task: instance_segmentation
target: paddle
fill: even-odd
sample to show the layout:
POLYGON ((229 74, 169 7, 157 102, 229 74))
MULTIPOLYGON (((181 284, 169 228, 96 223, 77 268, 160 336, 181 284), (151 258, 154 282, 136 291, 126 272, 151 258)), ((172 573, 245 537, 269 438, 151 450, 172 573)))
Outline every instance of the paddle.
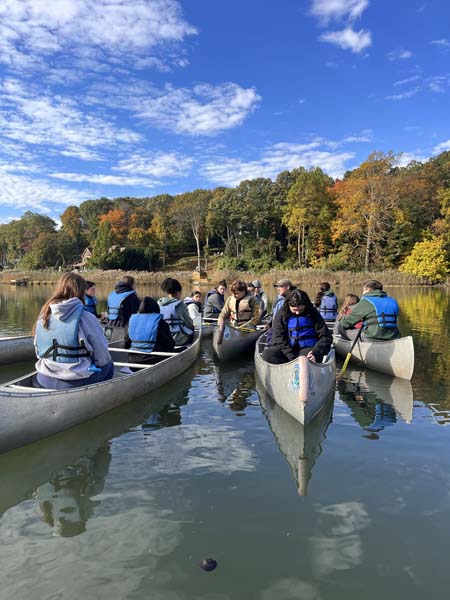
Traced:
POLYGON ((362 326, 358 331, 358 332, 351 346, 350 350, 347 354, 343 365, 339 375, 338 376, 339 380, 342 377, 346 370, 352 354, 352 352, 361 335, 362 330, 362 326))

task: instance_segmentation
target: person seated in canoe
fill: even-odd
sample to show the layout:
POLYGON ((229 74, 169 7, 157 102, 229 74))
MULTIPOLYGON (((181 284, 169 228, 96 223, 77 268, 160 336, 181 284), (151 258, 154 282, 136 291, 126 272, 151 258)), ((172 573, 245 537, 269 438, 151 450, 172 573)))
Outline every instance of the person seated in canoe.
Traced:
POLYGON ((318 293, 315 299, 314 304, 318 309, 320 313, 324 320, 330 321, 334 321, 336 319, 338 312, 338 304, 337 299, 335 293, 331 289, 331 285, 327 282, 322 282, 318 293))
POLYGON ((359 321, 362 321, 362 327, 361 340, 373 340, 388 341, 401 337, 397 324, 399 308, 396 300, 386 294, 381 283, 376 280, 368 280, 363 285, 363 295, 359 302, 353 306, 351 312, 340 319, 338 323, 338 333, 346 339, 354 340, 359 333, 357 329, 353 329, 359 321))
POLYGON ((200 291, 196 290, 189 296, 184 299, 184 303, 188 310, 189 315, 194 322, 201 319, 203 309, 202 302, 202 295, 200 291))
POLYGON ((332 342, 332 335, 321 315, 311 302, 307 293, 297 289, 288 296, 281 309, 277 312, 273 321, 271 346, 266 348, 262 355, 263 360, 273 364, 281 364, 289 362, 304 354, 313 362, 322 362, 323 357, 329 353, 332 342))
POLYGON ((86 310, 92 314, 97 318, 101 318, 97 313, 96 307, 97 307, 96 289, 96 285, 93 281, 86 280, 86 291, 84 301, 85 306, 85 310, 86 310))
POLYGON ((71 272, 65 274, 60 278, 50 299, 44 304, 35 327, 35 346, 38 359, 36 366, 37 374, 35 380, 39 387, 51 389, 68 389, 112 379, 114 369, 107 343, 101 326, 94 315, 85 310, 84 305, 86 282, 79 274, 71 272))
MULTIPOLYGON (((339 325, 339 321, 345 316, 351 313, 354 306, 359 302, 360 298, 356 294, 350 293, 345 296, 343 304, 340 310, 339 310, 336 322, 334 325, 333 332, 337 334, 339 333, 338 327, 339 325)), ((360 321, 354 325, 353 329, 360 329, 362 326, 362 321, 360 321)))
POLYGON ((210 319, 214 320, 217 319, 225 303, 224 295, 227 288, 227 284, 225 280, 221 280, 214 289, 210 290, 206 295, 205 304, 203 312, 203 318, 207 320, 210 319))
POLYGON ((252 284, 254 287, 254 294, 260 302, 262 313, 262 319, 267 314, 268 306, 268 299, 266 294, 262 291, 262 287, 261 283, 259 279, 252 280, 252 284))
POLYGON ((273 320, 277 313, 281 308, 285 302, 286 298, 292 291, 296 289, 296 285, 295 287, 290 280, 286 278, 282 278, 277 282, 273 286, 277 288, 277 298, 272 308, 272 312, 271 316, 273 320))
MULTIPOLYGON (((157 302, 151 297, 147 296, 142 299, 137 313, 131 316, 125 336, 124 347, 130 350, 130 362, 147 362, 149 357, 142 354, 131 354, 132 350, 148 353, 150 356, 152 352, 173 352, 175 345, 168 323, 164 319, 157 302)), ((151 360, 156 363, 162 357, 158 357, 157 361, 151 360)))
POLYGON ((194 325, 187 308, 181 299, 182 287, 179 280, 169 277, 161 283, 161 289, 166 295, 158 300, 158 304, 163 317, 168 324, 174 341, 177 346, 183 346, 192 342, 194 331, 194 325))
POLYGON ((140 302, 135 290, 135 279, 131 276, 124 276, 116 285, 114 290, 109 294, 107 303, 109 308, 107 309, 108 315, 107 324, 111 326, 120 327, 126 327, 132 314, 135 314, 138 310, 140 302))
POLYGON ((223 328, 225 321, 229 321, 231 325, 237 328, 248 329, 255 329, 260 320, 261 314, 261 310, 259 300, 253 295, 247 293, 247 285, 244 281, 236 280, 230 285, 231 296, 227 298, 224 306, 219 316, 218 325, 223 328))

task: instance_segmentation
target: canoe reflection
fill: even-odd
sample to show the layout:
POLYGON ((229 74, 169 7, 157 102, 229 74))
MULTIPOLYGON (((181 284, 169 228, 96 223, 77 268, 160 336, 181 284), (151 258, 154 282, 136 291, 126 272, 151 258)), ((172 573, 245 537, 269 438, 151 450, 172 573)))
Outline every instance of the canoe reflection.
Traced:
POLYGON ((228 363, 214 364, 213 367, 217 388, 219 401, 223 403, 227 403, 229 408, 236 413, 244 413, 247 406, 257 406, 259 405, 250 399, 254 393, 255 386, 254 361, 249 361, 238 367, 228 363))
POLYGON ((111 459, 110 440, 136 428, 141 431, 149 421, 159 421, 158 427, 177 425, 180 421, 180 415, 173 421, 172 414, 185 401, 190 383, 196 371, 194 367, 164 388, 164 393, 157 398, 152 394, 77 426, 30 445, 0 456, 0 476, 2 483, 2 490, 0 494, 0 517, 10 508, 30 498, 36 500, 42 512, 42 520, 52 527, 54 535, 66 537, 78 535, 85 531, 87 521, 100 501, 92 499, 103 491, 111 459))
POLYGON ((257 377, 256 382, 256 388, 260 397, 261 403, 273 434, 282 453, 288 462, 300 496, 306 496, 308 484, 311 478, 313 468, 322 451, 322 444, 326 437, 326 431, 332 419, 334 392, 330 394, 325 405, 315 418, 306 425, 302 425, 277 405, 265 391, 263 386, 257 377))
POLYGON ((343 380, 338 380, 338 393, 341 400, 347 404, 353 417, 368 434, 369 439, 378 439, 379 432, 396 424, 400 418, 410 424, 413 416, 413 393, 411 383, 407 380, 394 378, 370 371, 350 369, 343 380))

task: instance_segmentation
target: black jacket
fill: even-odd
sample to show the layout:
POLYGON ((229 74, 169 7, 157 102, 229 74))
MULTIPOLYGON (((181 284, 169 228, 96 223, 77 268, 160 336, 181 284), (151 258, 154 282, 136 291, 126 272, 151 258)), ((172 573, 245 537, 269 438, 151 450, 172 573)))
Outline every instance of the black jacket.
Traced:
MULTIPOLYGON (((156 341, 153 351, 164 352, 174 352, 175 343, 171 334, 169 326, 165 320, 161 319, 158 326, 156 341)), ((128 326, 127 328, 124 340, 124 348, 129 349, 131 345, 131 340, 128 334, 128 326)), ((139 356, 144 356, 142 355, 136 355, 139 356)))
MULTIPOLYGON (((314 325, 318 338, 317 343, 312 347, 312 352, 317 362, 321 362, 323 357, 329 353, 333 339, 332 334, 328 328, 324 320, 316 308, 312 306, 300 316, 312 316, 315 323, 314 325)), ((289 342, 289 335, 286 321, 284 319, 282 308, 276 314, 273 320, 272 329, 271 347, 275 347, 283 353, 290 362, 298 356, 299 348, 292 347, 289 342)))

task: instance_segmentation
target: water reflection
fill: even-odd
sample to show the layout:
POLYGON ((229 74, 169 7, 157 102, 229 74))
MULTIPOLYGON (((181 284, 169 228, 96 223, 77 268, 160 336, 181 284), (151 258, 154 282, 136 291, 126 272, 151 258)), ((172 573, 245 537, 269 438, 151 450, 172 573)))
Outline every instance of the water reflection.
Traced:
POLYGON ((359 370, 352 368, 347 371, 345 378, 336 382, 340 399, 347 404, 353 417, 368 434, 367 439, 379 439, 379 435, 383 430, 396 424, 400 418, 410 424, 413 417, 413 390, 410 381, 397 378, 393 378, 367 370, 359 370))
POLYGON ((306 497, 308 484, 312 475, 312 470, 318 458, 322 452, 322 444, 326 438, 326 432, 331 421, 334 401, 334 390, 323 408, 310 423, 304 426, 294 419, 272 400, 265 390, 261 382, 257 378, 256 386, 264 412, 280 449, 289 464, 292 475, 297 485, 298 494, 306 497))

